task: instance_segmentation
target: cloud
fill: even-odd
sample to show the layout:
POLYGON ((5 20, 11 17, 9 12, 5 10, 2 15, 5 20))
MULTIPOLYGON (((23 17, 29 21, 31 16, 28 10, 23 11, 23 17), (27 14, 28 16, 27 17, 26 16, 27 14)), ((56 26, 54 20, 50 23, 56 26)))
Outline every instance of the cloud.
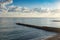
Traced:
POLYGON ((0 0, 0 4, 4 4, 2 5, 6 4, 5 5, 13 3, 13 0, 0 0))
POLYGON ((8 9, 9 7, 8 12, 29 12, 31 10, 29 8, 23 7, 16 6, 13 5, 8 7, 8 9))
POLYGON ((0 0, 0 13, 4 12, 8 12, 6 5, 10 4, 14 1, 12 0, 0 0))
MULTIPOLYGON (((0 6, 0 9, 7 10, 9 10, 6 12, 24 12, 29 13, 33 12, 42 13, 46 12, 47 14, 48 10, 49 9, 55 9, 60 8, 59 3, 60 5, 60 2, 57 1, 57 2, 51 4, 51 3, 46 4, 42 4, 41 7, 42 8, 38 8, 30 9, 26 7, 21 7, 13 5, 9 6, 8 7, 7 9, 6 5, 13 3, 13 0, 8 0, 4 2, 3 3, 4 4, 0 6), (45 6, 44 7, 44 5, 45 5, 45 6), (50 6, 51 7, 49 7, 49 6, 50 6)), ((1 4, 2 4, 2 3, 1 3, 1 4)))
MULTIPOLYGON (((15 12, 18 12, 19 14, 18 15, 21 13, 22 13, 23 16, 23 13, 28 13, 29 14, 29 13, 33 13, 31 15, 35 15, 35 16, 43 16, 44 17, 52 16, 53 14, 52 13, 55 13, 55 15, 57 16, 56 13, 58 13, 59 12, 60 13, 60 9, 59 8, 60 8, 60 2, 56 2, 52 4, 46 5, 48 7, 42 6, 41 8, 33 8, 33 9, 27 8, 27 7, 20 7, 20 6, 11 5, 6 7, 6 5, 13 3, 13 0, 9 0, 3 3, 3 5, 0 6, 0 13, 4 12, 3 13, 12 12, 13 13, 14 12, 15 15, 15 12), (38 13, 38 14, 35 14, 35 13, 38 13), (50 7, 49 7, 50 6, 50 7), (38 15, 39 14, 39 15, 38 15)), ((1 3, 2 4, 2 3, 1 3)), ((29 16, 29 15, 28 16, 29 16)))

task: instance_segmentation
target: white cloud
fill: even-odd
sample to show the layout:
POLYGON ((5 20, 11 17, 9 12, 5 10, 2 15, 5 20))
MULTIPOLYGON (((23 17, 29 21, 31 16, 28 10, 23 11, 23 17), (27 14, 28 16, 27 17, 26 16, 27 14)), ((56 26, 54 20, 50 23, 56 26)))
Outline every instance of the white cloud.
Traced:
POLYGON ((0 11, 3 12, 8 12, 7 8, 6 7, 7 4, 10 4, 14 1, 10 0, 0 0, 4 2, 0 2, 0 11))
POLYGON ((51 11, 47 9, 50 9, 50 8, 55 9, 56 8, 57 9, 57 8, 60 8, 60 5, 59 6, 60 2, 56 2, 52 4, 46 4, 46 6, 41 5, 41 8, 34 8, 34 9, 30 9, 26 7, 18 7, 19 6, 11 5, 11 6, 8 6, 8 9, 6 7, 5 5, 13 3, 13 0, 7 0, 6 2, 3 2, 3 4, 1 3, 2 5, 0 6, 0 9, 6 10, 5 9, 8 10, 8 12, 27 12, 28 13, 28 12, 38 12, 38 13, 41 12, 41 13, 48 12, 48 11, 51 11), (46 6, 48 6, 46 7, 46 6), (51 5, 51 6, 50 5, 51 5), (50 6, 50 7, 49 6, 50 6))
MULTIPOLYGON (((37 16, 43 16, 43 17, 46 17, 47 16, 48 17, 48 16, 52 16, 53 14, 51 13, 52 11, 55 12, 55 15, 58 16, 56 15, 56 12, 59 12, 60 13, 60 2, 56 2, 57 3, 49 4, 49 5, 47 5, 47 7, 43 7, 43 6, 41 8, 34 8, 34 9, 30 9, 26 7, 15 6, 15 5, 8 6, 8 8, 6 8, 6 6, 7 4, 11 4, 13 2, 13 0, 8 0, 7 2, 5 2, 3 4, 2 3, 0 4, 1 6, 0 6, 0 13, 4 12, 3 13, 7 13, 7 12, 14 12, 15 15, 15 12, 19 12, 19 13, 21 12, 21 13, 32 13, 31 15, 33 15, 37 17, 37 16), (39 15, 34 13, 39 13, 39 15), (50 9, 50 8, 52 8, 50 9), (51 5, 51 6, 50 5, 51 5), (49 6, 50 6, 50 7, 49 6), (52 10, 51 10, 52 9, 52 10), (58 9, 59 9, 59 10, 58 9), (41 13, 41 14, 40 13, 41 13)), ((23 14, 22 15, 23 15, 23 14)), ((29 15, 28 16, 29 16, 29 15)))

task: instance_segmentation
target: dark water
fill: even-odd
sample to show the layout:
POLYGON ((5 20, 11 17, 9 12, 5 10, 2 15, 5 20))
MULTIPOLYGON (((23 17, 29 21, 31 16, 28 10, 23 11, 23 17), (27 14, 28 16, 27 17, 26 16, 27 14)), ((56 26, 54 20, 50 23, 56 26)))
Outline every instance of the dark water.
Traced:
POLYGON ((34 24, 34 25, 45 25, 48 26, 49 25, 49 21, 46 20, 50 20, 45 18, 0 18, 0 40, 31 40, 32 39, 32 40, 35 40, 36 38, 40 38, 41 39, 41 38, 44 38, 48 36, 51 36, 57 33, 53 33, 53 32, 48 32, 49 31, 41 30, 41 29, 30 28, 25 26, 20 26, 15 24, 16 22, 28 23, 28 24, 34 24), (44 21, 43 21, 44 20, 44 21), (43 22, 43 23, 42 22, 43 22), (45 23, 46 22, 46 23, 45 23))

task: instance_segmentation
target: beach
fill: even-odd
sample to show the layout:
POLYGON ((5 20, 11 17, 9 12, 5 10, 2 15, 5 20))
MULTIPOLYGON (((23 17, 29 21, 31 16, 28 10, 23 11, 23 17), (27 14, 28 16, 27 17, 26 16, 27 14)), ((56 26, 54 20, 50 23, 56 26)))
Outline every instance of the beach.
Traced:
POLYGON ((45 39, 46 40, 60 40, 60 34, 56 34, 58 35, 55 35, 49 38, 45 39))

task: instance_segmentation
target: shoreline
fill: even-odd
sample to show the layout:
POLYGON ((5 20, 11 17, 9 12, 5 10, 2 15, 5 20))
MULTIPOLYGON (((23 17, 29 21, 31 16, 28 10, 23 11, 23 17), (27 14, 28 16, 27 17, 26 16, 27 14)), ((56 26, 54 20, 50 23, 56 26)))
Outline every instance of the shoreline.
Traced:
POLYGON ((57 34, 53 36, 45 39, 43 40, 60 40, 60 34, 57 34))

